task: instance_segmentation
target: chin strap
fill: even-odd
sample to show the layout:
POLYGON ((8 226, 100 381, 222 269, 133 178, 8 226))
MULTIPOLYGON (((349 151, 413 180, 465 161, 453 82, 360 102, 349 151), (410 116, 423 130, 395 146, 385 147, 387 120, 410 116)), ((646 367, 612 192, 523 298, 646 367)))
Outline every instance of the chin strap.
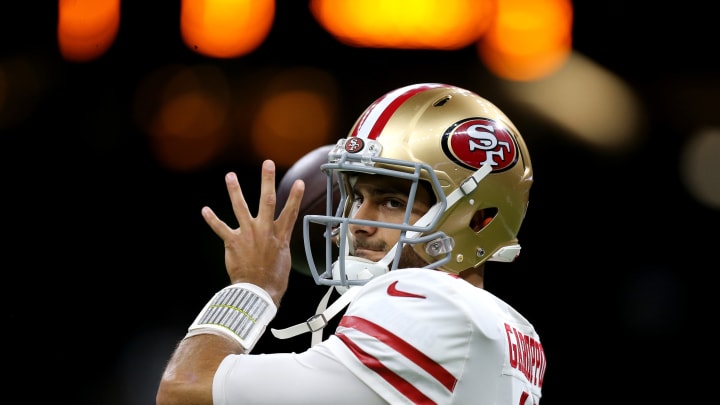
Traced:
POLYGON ((463 181, 457 189, 456 189, 447 196, 447 210, 459 201, 463 197, 473 192, 478 185, 486 176, 492 172, 492 166, 488 164, 485 164, 477 170, 470 176, 463 181))
POLYGON ((335 316, 350 303, 355 296, 359 292, 360 288, 350 288, 345 292, 331 305, 326 307, 332 292, 335 287, 331 286, 321 300, 316 310, 316 313, 306 321, 283 329, 271 329, 272 334, 277 338, 281 339, 285 339, 296 336, 303 333, 312 332, 311 341, 311 347, 322 341, 322 332, 325 326, 327 326, 329 320, 335 316))

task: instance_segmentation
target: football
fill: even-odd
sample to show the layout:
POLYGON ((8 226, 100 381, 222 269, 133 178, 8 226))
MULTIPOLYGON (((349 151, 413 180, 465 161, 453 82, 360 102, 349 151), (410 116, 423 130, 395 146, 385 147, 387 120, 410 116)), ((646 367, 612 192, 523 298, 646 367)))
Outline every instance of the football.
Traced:
MULTIPOLYGON (((322 164, 327 163, 328 152, 335 146, 332 144, 319 147, 309 152, 292 165, 285 173, 279 182, 276 191, 277 198, 276 217, 285 205, 292 185, 297 178, 305 181, 305 189, 297 220, 294 227, 290 243, 292 262, 293 269, 308 276, 313 276, 308 264, 303 237, 303 219, 305 215, 326 215, 327 178, 320 168, 322 164)), ((317 224, 311 225, 310 242, 312 253, 318 272, 322 274, 325 267, 325 249, 324 226, 317 224)), ((334 205, 333 209, 337 208, 337 201, 339 197, 338 185, 335 181, 333 185, 334 205)), ((337 255, 333 251, 333 258, 337 255)))

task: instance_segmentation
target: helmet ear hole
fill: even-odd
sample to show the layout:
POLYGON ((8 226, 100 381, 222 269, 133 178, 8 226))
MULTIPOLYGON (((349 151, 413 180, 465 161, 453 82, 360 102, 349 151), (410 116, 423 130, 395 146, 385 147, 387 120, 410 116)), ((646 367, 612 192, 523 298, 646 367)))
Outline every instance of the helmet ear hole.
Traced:
POLYGON ((497 213, 497 208, 492 207, 479 210, 475 212, 469 224, 470 228, 477 233, 490 223, 494 217, 497 213))

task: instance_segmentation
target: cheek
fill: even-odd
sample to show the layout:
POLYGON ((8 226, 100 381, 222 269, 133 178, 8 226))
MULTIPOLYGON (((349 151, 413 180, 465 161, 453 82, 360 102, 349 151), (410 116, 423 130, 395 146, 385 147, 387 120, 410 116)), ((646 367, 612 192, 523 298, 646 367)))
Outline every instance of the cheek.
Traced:
POLYGON ((415 224, 424 214, 414 212, 411 214, 410 221, 411 224, 415 224))

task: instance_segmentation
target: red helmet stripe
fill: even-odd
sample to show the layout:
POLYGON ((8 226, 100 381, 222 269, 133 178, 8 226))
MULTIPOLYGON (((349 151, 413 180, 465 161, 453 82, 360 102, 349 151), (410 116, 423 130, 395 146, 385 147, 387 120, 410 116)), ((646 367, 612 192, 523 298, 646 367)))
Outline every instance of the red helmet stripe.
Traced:
POLYGON ((366 139, 376 139, 382 131, 387 123, 395 112, 408 99, 416 94, 429 89, 449 86, 442 84, 418 84, 404 87, 388 93, 377 100, 370 106, 365 111, 350 135, 352 137, 358 137, 366 139))

